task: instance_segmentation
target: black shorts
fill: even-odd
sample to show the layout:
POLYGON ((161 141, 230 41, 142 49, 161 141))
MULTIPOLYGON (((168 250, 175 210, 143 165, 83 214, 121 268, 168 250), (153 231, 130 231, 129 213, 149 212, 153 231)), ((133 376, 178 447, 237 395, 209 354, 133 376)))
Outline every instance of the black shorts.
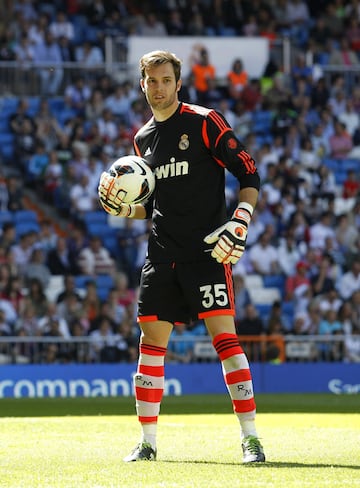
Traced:
POLYGON ((235 315, 234 306, 234 292, 231 265, 218 264, 213 258, 204 261, 180 263, 152 263, 148 260, 144 263, 140 283, 140 290, 138 308, 138 321, 142 322, 158 320, 168 321, 172 323, 188 323, 192 320, 198 320, 217 315, 235 315))

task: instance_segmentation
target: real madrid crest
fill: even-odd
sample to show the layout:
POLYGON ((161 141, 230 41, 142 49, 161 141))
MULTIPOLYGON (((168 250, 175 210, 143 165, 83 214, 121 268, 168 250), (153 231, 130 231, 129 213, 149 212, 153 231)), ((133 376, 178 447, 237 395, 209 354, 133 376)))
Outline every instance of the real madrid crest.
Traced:
POLYGON ((183 134, 179 142, 179 149, 181 150, 185 150, 189 148, 189 139, 187 134, 183 134))

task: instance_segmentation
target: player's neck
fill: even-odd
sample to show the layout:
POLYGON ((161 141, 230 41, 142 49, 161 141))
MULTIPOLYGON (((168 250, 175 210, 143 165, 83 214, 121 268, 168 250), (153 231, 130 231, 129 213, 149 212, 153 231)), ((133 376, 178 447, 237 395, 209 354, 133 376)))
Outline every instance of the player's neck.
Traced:
POLYGON ((154 117, 157 122, 161 122, 165 121, 171 117, 176 111, 177 110, 180 103, 178 100, 177 101, 166 109, 164 110, 160 110, 152 109, 152 112, 154 117))

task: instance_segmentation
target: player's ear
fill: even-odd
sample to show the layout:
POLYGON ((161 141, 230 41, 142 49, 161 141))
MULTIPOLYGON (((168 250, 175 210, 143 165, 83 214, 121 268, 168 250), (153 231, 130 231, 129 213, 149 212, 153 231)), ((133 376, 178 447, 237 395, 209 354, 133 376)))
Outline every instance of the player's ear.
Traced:
POLYGON ((179 92, 181 88, 182 84, 182 80, 180 79, 179 81, 178 79, 176 91, 179 92))
POLYGON ((144 81, 143 79, 140 79, 140 85, 142 92, 144 92, 145 94, 144 81))

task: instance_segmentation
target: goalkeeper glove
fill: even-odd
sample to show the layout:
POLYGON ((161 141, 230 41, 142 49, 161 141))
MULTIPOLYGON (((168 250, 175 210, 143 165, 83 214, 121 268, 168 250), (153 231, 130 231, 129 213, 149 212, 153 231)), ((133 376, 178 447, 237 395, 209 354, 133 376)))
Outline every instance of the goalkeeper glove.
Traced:
POLYGON ((253 206, 246 202, 240 202, 233 214, 231 220, 215 230, 204 238, 204 242, 208 244, 216 243, 212 251, 211 255, 217 262, 225 264, 229 263, 234 264, 239 260, 244 252, 249 224, 253 213, 253 206))
POLYGON ((121 199, 118 195, 116 184, 116 178, 108 173, 104 171, 101 175, 98 187, 98 194, 100 202, 105 211, 110 214, 115 216, 132 218, 135 214, 135 205, 131 205, 123 203, 121 199))

